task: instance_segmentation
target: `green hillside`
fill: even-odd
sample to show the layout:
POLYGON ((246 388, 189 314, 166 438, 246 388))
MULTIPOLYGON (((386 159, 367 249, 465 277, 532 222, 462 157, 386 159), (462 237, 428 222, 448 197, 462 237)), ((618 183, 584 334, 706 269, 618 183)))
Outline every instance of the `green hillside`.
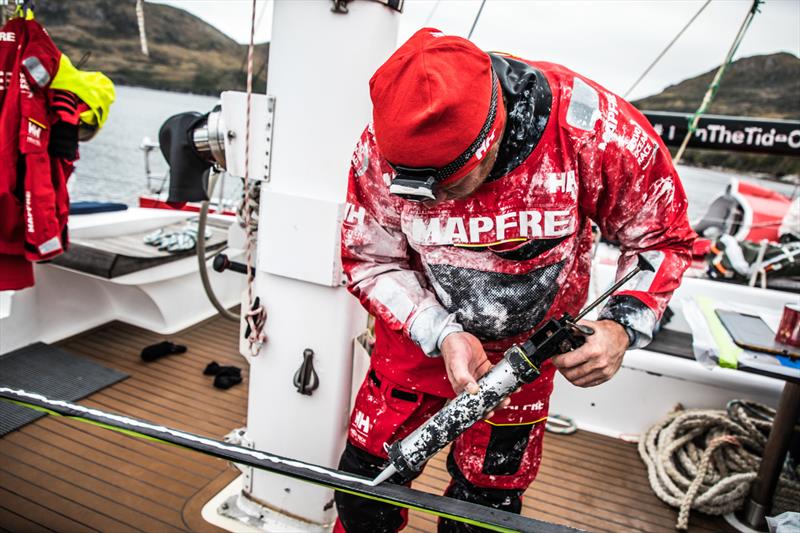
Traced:
MULTIPOLYGON (((225 89, 243 90, 246 82, 246 46, 239 44, 202 20, 182 10, 164 5, 145 3, 145 17, 150 57, 141 54, 134 0, 87 0, 65 1, 48 0, 37 4, 37 16, 47 28, 56 43, 76 64, 83 62, 83 69, 102 70, 118 84, 214 95, 225 89)), ((787 52, 738 59, 729 68, 709 112, 715 114, 800 120, 800 58, 787 52)), ((693 149, 683 156, 686 163, 704 166, 720 166, 751 172, 761 172, 778 176, 788 174, 800 175, 800 158, 734 154, 693 149)), ((660 93, 634 102, 641 110, 695 112, 717 68, 669 87, 660 93)), ((258 45, 255 55, 255 91, 265 90, 269 43, 258 45)))
MULTIPOLYGON (((777 53, 739 59, 730 66, 723 78, 715 99, 707 112, 714 114, 768 118, 800 120, 800 58, 788 53, 777 53)), ((800 158, 784 156, 747 155, 705 150, 689 149, 684 156, 685 163, 703 166, 720 166, 748 172, 761 172, 777 176, 789 174, 800 175, 800 158)), ((671 86, 658 94, 633 102, 639 109, 656 111, 695 112, 716 72, 716 69, 671 86)))
MULTIPOLYGON (((246 82, 246 59, 247 47, 239 44, 202 20, 182 10, 164 5, 145 3, 144 7, 149 51, 149 58, 141 52, 134 0, 82 0, 78 1, 49 1, 37 3, 36 16, 47 28, 56 44, 77 64, 83 58, 83 69, 104 71, 116 84, 129 85, 202 94, 217 94, 222 90, 244 90, 246 82)), ((269 44, 258 45, 254 56, 256 77, 254 81, 254 90, 263 91, 266 85, 266 66, 269 44)))

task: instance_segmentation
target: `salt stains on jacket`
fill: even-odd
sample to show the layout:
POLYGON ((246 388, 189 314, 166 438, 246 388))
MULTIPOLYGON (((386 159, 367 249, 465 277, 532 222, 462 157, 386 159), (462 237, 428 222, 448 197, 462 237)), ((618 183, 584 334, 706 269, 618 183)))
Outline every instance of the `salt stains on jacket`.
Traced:
POLYGON ((590 221, 596 222, 603 236, 621 247, 618 275, 633 267, 637 254, 647 252, 658 268, 610 300, 602 313, 635 330, 637 347, 650 341, 652 330, 689 263, 691 244, 695 236, 686 217, 687 200, 666 148, 645 118, 632 106, 595 83, 559 65, 507 59, 498 70, 509 115, 506 133, 494 171, 501 167, 505 174, 493 177, 469 197, 428 207, 390 196, 387 185, 394 173, 379 153, 371 126, 365 130, 353 155, 342 238, 342 258, 350 289, 383 324, 379 330, 394 338, 379 339, 373 354, 374 365, 398 382, 415 381, 420 389, 437 394, 447 390, 443 366, 426 358, 425 353, 435 353, 446 320, 454 320, 481 339, 495 361, 510 344, 524 339, 543 319, 566 312, 577 313, 588 293, 592 238, 590 221), (517 122, 537 114, 547 112, 526 125, 517 122), (532 147, 525 159, 515 158, 528 147, 532 147))

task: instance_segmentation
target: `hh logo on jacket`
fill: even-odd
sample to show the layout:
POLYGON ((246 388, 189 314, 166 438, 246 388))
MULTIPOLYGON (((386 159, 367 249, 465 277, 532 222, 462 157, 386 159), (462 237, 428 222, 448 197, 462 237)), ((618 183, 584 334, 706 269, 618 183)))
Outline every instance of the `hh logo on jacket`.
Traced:
POLYGON ((369 416, 364 414, 361 410, 357 410, 355 414, 354 426, 361 432, 366 435, 368 434, 371 428, 371 421, 369 416))
POLYGON ((29 118, 27 136, 27 142, 30 144, 38 147, 41 146, 41 136, 43 127, 29 118))

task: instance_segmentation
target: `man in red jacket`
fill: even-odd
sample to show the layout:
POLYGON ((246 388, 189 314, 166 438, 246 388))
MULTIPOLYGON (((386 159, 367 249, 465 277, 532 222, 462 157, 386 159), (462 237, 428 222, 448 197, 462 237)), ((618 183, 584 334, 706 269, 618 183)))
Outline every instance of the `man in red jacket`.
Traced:
MULTIPOLYGON (((646 119, 627 102, 593 82, 561 66, 479 51, 471 42, 427 28, 416 33, 377 70, 370 82, 374 119, 361 136, 352 161, 342 239, 342 258, 350 289, 376 318, 371 367, 357 397, 341 468, 373 478, 387 462, 384 446, 404 437, 462 390, 477 390, 476 382, 514 342, 523 342, 537 325, 550 317, 577 313, 587 298, 591 262, 592 220, 605 238, 620 245, 619 275, 632 268, 641 253, 656 270, 641 275, 609 299, 584 346, 544 364, 541 377, 511 396, 511 404, 470 428, 453 443, 447 462, 452 479, 446 495, 518 513, 522 494, 535 477, 541 460, 542 440, 555 369, 576 386, 587 387, 603 383, 619 370, 625 349, 645 346, 689 262, 693 234, 686 217, 687 200, 668 151, 646 119)), ((391 532, 403 527, 406 517, 398 508, 337 493, 338 532, 391 532)), ((439 531, 475 531, 474 527, 441 519, 439 531)))

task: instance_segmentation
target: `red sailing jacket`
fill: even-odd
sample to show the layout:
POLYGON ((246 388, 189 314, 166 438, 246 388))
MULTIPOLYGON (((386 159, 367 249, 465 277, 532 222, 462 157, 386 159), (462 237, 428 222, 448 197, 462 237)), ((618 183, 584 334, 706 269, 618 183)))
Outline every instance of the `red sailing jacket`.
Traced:
POLYGON ((536 326, 549 317, 578 311, 587 298, 592 248, 591 220, 595 222, 605 238, 621 246, 618 276, 634 266, 637 254, 645 254, 657 271, 640 275, 610 299, 600 316, 616 320, 628 328, 635 348, 650 342, 654 328, 689 263, 694 234, 687 221, 687 199, 666 147, 648 122, 633 106, 599 85, 559 65, 492 55, 493 65, 501 82, 508 118, 497 161, 486 183, 468 198, 448 201, 429 207, 390 196, 388 187, 394 172, 378 151, 371 125, 363 132, 352 159, 346 210, 342 228, 342 259, 350 290, 377 319, 372 365, 396 383, 441 396, 453 395, 441 359, 434 357, 446 333, 462 328, 480 338, 494 363, 512 343, 524 340, 536 326))
POLYGON ((48 147, 52 117, 48 105, 48 86, 58 70, 61 54, 41 25, 36 21, 16 18, 7 22, 0 32, 0 268, 0 290, 24 288, 33 284, 32 268, 29 261, 51 258, 63 251, 62 233, 64 226, 59 220, 58 205, 64 200, 55 196, 66 194, 65 189, 58 183, 66 178, 57 178, 54 183, 48 147))

